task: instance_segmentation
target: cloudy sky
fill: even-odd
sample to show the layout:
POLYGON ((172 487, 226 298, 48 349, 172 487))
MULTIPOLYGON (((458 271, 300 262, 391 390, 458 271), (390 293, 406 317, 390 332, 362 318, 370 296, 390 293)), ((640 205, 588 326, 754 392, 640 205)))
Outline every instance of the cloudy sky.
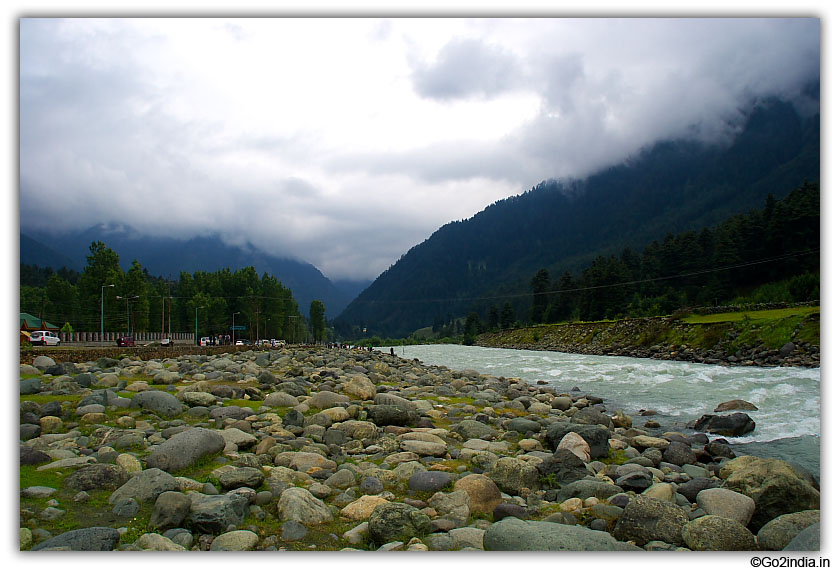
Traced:
POLYGON ((232 244, 248 241, 270 253, 309 261, 330 278, 373 278, 446 222, 469 217, 495 201, 524 191, 549 177, 579 177, 629 156, 641 147, 663 137, 690 136, 713 140, 737 130, 741 111, 751 99, 769 94, 795 98, 804 82, 819 77, 821 25, 818 19, 484 19, 425 18, 245 19, 21 19, 20 23, 20 220, 23 227, 81 229, 100 223, 132 225, 138 232, 183 237, 217 232, 232 244))

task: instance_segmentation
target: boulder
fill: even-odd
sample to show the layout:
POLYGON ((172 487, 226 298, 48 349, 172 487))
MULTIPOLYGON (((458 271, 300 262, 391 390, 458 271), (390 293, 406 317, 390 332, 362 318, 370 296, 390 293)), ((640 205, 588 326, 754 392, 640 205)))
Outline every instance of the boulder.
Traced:
POLYGON ((190 497, 180 492, 174 491, 167 491, 160 494, 156 499, 152 513, 149 520, 149 525, 153 528, 164 530, 181 527, 180 526, 190 512, 191 502, 190 497))
POLYGON ((530 464, 513 457, 504 457, 499 459, 493 467, 487 472, 487 476, 491 478, 501 490, 512 495, 518 495, 522 489, 537 490, 540 486, 540 474, 536 467, 530 464))
POLYGON ((174 435, 160 445, 146 458, 147 467, 154 467, 169 472, 179 471, 194 464, 205 457, 219 453, 225 448, 225 438, 217 431, 204 428, 192 428, 174 435))
POLYGON ((419 418, 417 412, 413 410, 408 410, 402 407, 396 405, 380 404, 376 404, 366 408, 369 420, 378 426, 387 426, 391 425, 398 426, 407 426, 415 424, 419 418))
POLYGON ((490 514, 501 503, 502 499, 500 490, 493 480, 484 475, 478 474, 471 474, 457 480, 454 485, 454 490, 465 490, 469 496, 471 513, 477 513, 490 514))
POLYGON ((155 552, 179 552, 187 549, 182 546, 174 542, 171 538, 152 532, 147 532, 134 541, 134 546, 141 550, 155 552))
POLYGON ((581 409, 570 418, 571 423, 575 424, 592 425, 601 425, 608 429, 613 429, 614 427, 611 417, 596 407, 587 407, 581 409))
POLYGON ((622 488, 616 485, 599 480, 589 479, 582 479, 563 486, 557 494, 556 501, 562 502, 570 498, 575 498, 586 499, 590 497, 594 497, 603 500, 622 492, 622 488))
POLYGON ((745 495, 753 499, 757 508, 748 527, 756 533, 769 521, 783 514, 819 509, 820 505, 820 493, 791 465, 779 459, 763 459, 752 456, 740 456, 730 461, 721 468, 720 476, 725 479, 723 487, 745 495))
POLYGON ((20 381, 20 395, 31 395, 39 393, 41 390, 41 382, 39 378, 31 378, 20 381))
POLYGON ((359 375, 355 375, 346 382, 343 387, 343 391, 353 399, 362 400, 372 400, 376 395, 376 387, 370 379, 365 376, 359 375))
POLYGON ((261 470, 253 467, 237 467, 231 470, 223 472, 219 477, 219 482, 223 489, 236 489, 242 487, 246 487, 256 489, 263 483, 265 476, 261 470))
POLYGON ((705 489, 709 489, 719 487, 721 482, 719 480, 706 477, 697 477, 678 485, 677 492, 684 496, 690 502, 696 502, 697 493, 705 489))
POLYGON ((755 411, 759 409, 753 404, 745 400, 735 399, 720 404, 715 408, 714 412, 718 412, 736 410, 742 410, 755 411))
POLYGON ((149 390, 137 394, 131 398, 131 407, 138 407, 145 411, 155 413, 167 418, 173 418, 179 416, 183 410, 183 404, 173 395, 166 392, 155 390, 149 390))
POLYGON ((780 551, 785 549, 794 538, 807 528, 820 522, 820 510, 809 510, 800 512, 781 515, 766 523, 759 531, 757 535, 758 544, 761 550, 767 550, 780 551))
POLYGON ((217 536, 213 541, 210 548, 211 551, 250 551, 256 548, 260 540, 259 535, 249 530, 235 530, 217 536))
POLYGON ((451 485, 456 476, 450 473, 439 471, 419 471, 410 476, 408 483, 408 488, 413 491, 432 492, 438 491, 451 485))
POLYGON ((815 523, 802 531, 782 550, 787 551, 820 551, 820 527, 821 523, 815 523))
POLYGON ((187 405, 191 407, 198 406, 205 406, 205 407, 214 405, 217 401, 217 397, 207 392, 190 391, 192 392, 182 392, 179 396, 182 401, 187 405))
POLYGON ((719 434, 724 436, 733 437, 740 436, 755 430, 755 422, 746 414, 737 411, 736 413, 727 415, 721 415, 705 414, 694 423, 693 428, 698 431, 719 434))
POLYGON ((74 551, 110 551, 114 549, 119 541, 120 535, 117 529, 106 527, 90 527, 68 531, 49 539, 35 546, 31 550, 36 551, 40 550, 63 549, 74 551))
POLYGON ((662 452, 662 460, 680 466, 687 464, 693 464, 696 460, 694 453, 690 445, 677 441, 672 441, 662 452))
POLYGON ((192 500, 186 522, 196 531, 204 533, 217 535, 226 531, 230 525, 239 526, 248 512, 249 499, 244 496, 235 492, 230 492, 223 495, 212 495, 196 494, 192 495, 192 500))
POLYGON ((551 485, 559 487, 587 477, 589 473, 583 460, 571 450, 560 448, 553 455, 545 459, 537 467, 542 479, 547 487, 551 485))
POLYGON ((618 540, 632 541, 641 547, 649 542, 659 540, 677 546, 683 545, 682 528, 688 521, 688 516, 682 509, 675 504, 639 494, 629 502, 617 522, 614 531, 614 535, 618 540))
POLYGON ((537 521, 524 521, 514 517, 508 517, 493 524, 485 531, 483 539, 484 549, 490 551, 615 551, 621 548, 617 540, 608 533, 579 526, 537 521))
POLYGON ((522 434, 526 434, 529 432, 534 433, 538 433, 542 430, 539 422, 525 418, 515 418, 510 420, 507 426, 508 430, 515 431, 522 434))
POLYGON ((378 431, 376 424, 367 421, 355 420, 350 420, 334 424, 331 429, 338 429, 345 433, 346 437, 353 440, 360 440, 369 439, 377 437, 378 431))
POLYGON ((470 495, 464 490, 457 490, 450 493, 438 492, 431 497, 428 502, 429 506, 437 511, 441 517, 451 521, 458 527, 466 526, 470 516, 470 495))
POLYGON ((263 403, 265 406, 272 407, 293 407, 298 405, 298 400, 293 396, 284 392, 274 392, 267 395, 263 403))
POLYGON ((749 551, 757 549, 754 535, 741 524, 733 519, 711 515, 706 515, 695 519, 685 524, 682 529, 681 535, 684 542, 691 550, 702 551, 749 551))
POLYGON ((324 409, 330 408, 345 403, 349 403, 350 400, 348 396, 329 391, 319 391, 310 397, 307 403, 311 408, 324 409))
POLYGON ((473 420, 463 420, 452 427, 451 430, 461 436, 465 441, 471 439, 495 438, 498 434, 497 430, 487 424, 473 420))
POLYGON ((552 450, 556 450, 559 443, 568 433, 573 432, 581 436, 589 446, 592 459, 607 457, 609 453, 609 448, 610 430, 602 425, 571 425, 561 422, 555 422, 549 426, 546 432, 546 438, 552 450))
POLYGON ((432 526, 430 518, 418 509, 403 503, 385 503, 375 507, 369 519, 368 532, 371 539, 378 546, 394 541, 407 541, 414 537, 421 537, 431 532, 432 526))
POLYGON ((117 465, 105 464, 96 463, 84 466, 69 475, 65 480, 64 485, 71 489, 79 491, 87 491, 97 489, 101 489, 114 490, 120 487, 128 481, 129 475, 124 468, 117 465))
POLYGON ((557 450, 566 449, 570 451, 580 458, 583 462, 589 462, 591 459, 591 454, 590 447, 584 438, 574 431, 571 431, 565 435, 557 445, 557 450))
POLYGON ((158 468, 149 468, 138 473, 111 494, 108 500, 109 504, 113 505, 125 499, 133 498, 140 502, 153 503, 160 494, 166 491, 173 491, 178 490, 177 480, 170 474, 158 468))
POLYGON ((374 509, 381 504, 390 502, 382 497, 374 495, 363 495, 363 496, 344 507, 340 512, 341 516, 353 520, 361 521, 366 520, 370 517, 374 509))
POLYGON ((258 441, 256 437, 252 434, 235 427, 229 427, 218 432, 217 432, 222 438, 227 446, 229 444, 235 445, 237 449, 243 449, 251 447, 257 444, 258 441))
POLYGON ((55 366, 56 364, 55 360, 48 356, 42 355, 38 355, 33 361, 32 365, 39 370, 43 371, 50 367, 55 366))
POLYGON ((446 455, 447 451, 447 445, 444 443, 438 443, 426 441, 414 440, 403 440, 400 444, 400 449, 404 451, 414 453, 421 457, 425 456, 442 457, 446 455))
POLYGON ((315 525, 332 521, 333 517, 331 510, 319 499, 314 496, 307 489, 292 487, 283 491, 277 505, 279 520, 287 521, 292 520, 307 525, 315 525))
POLYGON ((740 493, 724 488, 713 488, 700 491, 696 497, 698 507, 702 508, 707 515, 714 515, 735 520, 746 527, 752 517, 755 510, 755 503, 753 499, 740 493))

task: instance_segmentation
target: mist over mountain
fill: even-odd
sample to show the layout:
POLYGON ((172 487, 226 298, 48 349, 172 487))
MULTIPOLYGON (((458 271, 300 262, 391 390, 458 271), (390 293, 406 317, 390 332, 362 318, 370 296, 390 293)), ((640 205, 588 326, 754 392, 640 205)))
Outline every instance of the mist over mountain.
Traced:
POLYGON ((465 315, 468 311, 528 295, 530 278, 543 266, 553 273, 580 270, 598 254, 619 253, 624 247, 639 248, 665 234, 710 226, 732 215, 762 205, 768 194, 784 197, 805 180, 820 181, 820 114, 802 117, 791 103, 773 99, 759 102, 748 112, 744 128, 725 145, 683 140, 662 141, 647 148, 631 158, 581 180, 547 180, 520 195, 496 202, 471 218, 446 224, 384 272, 336 318, 336 330, 353 337, 365 327, 369 335, 404 336, 436 321, 465 315))
POLYGON ((43 232, 21 232, 21 263, 31 264, 58 269, 63 266, 80 271, 85 267, 90 244, 95 241, 101 241, 119 254, 122 270, 127 270, 135 258, 152 275, 177 280, 182 271, 193 273, 198 270, 212 272, 229 266, 233 270, 254 266, 258 274, 267 273, 278 278, 284 286, 291 289, 302 313, 307 314, 312 300, 321 300, 325 304, 327 318, 334 318, 367 283, 345 282, 340 289, 311 264, 268 255, 249 243, 242 247, 228 245, 215 235, 180 240, 164 236, 152 237, 140 235, 129 227, 108 227, 101 225, 79 232, 53 235, 43 232))

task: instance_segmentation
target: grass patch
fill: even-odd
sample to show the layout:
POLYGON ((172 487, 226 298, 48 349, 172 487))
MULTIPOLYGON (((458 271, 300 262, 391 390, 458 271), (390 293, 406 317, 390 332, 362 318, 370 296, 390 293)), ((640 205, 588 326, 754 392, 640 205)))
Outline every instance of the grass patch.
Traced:
POLYGON ((625 450, 621 449, 619 450, 609 449, 607 458, 599 458, 598 460, 602 462, 607 465, 614 464, 623 464, 627 462, 630 458, 626 454, 625 450))
POLYGON ((40 405, 50 402, 55 401, 63 402, 66 401, 74 404, 80 400, 82 396, 80 395, 54 395, 35 394, 31 395, 20 395, 20 401, 29 401, 34 402, 40 405))
POLYGON ((237 399, 231 399, 224 403, 230 406, 246 407, 252 409, 255 413, 259 408, 263 406, 263 400, 237 399))
POLYGON ((683 319, 683 322, 691 324, 719 323, 724 322, 738 322, 742 321, 746 318, 756 320, 775 320, 786 319, 790 317, 804 317, 816 313, 820 313, 820 306, 814 307, 799 307, 780 309, 723 313, 712 314, 708 315, 691 315, 683 319))
POLYGON ((33 465, 20 465, 20 489, 33 486, 42 486, 60 489, 67 470, 52 470, 37 471, 37 466, 33 465))

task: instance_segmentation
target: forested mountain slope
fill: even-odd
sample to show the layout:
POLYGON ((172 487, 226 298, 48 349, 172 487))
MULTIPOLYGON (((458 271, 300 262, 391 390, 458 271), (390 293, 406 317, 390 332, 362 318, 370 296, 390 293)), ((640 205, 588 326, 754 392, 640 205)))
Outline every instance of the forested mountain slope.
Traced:
POLYGON ((435 321, 464 315, 478 304, 486 305, 491 298, 501 305, 506 296, 529 293, 531 276, 543 266, 555 274, 568 270, 579 271, 598 254, 617 253, 627 247, 637 249, 669 233, 708 227, 734 214, 763 206, 769 193, 781 199, 806 180, 820 180, 819 115, 803 119, 790 104, 773 99, 755 106, 740 134, 730 144, 714 146, 692 141, 664 141, 646 149, 631 159, 581 180, 546 180, 526 193, 494 203, 468 220, 449 223, 409 251, 354 300, 336 320, 336 330, 352 337, 366 328, 369 335, 404 336, 435 321))

